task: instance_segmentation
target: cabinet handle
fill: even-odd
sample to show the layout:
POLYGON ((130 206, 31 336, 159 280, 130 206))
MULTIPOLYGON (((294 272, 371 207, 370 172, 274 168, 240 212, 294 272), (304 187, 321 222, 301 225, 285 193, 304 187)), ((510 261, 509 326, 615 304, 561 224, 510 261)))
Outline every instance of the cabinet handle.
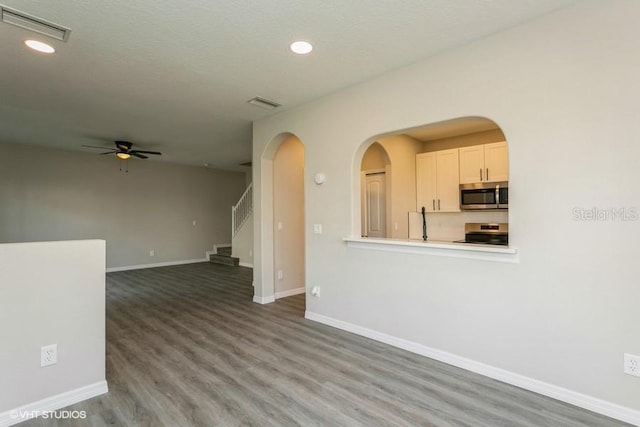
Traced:
POLYGON ((483 179, 482 176, 483 178, 483 172, 482 168, 478 169, 480 170, 480 181, 484 180, 483 179))
POLYGON ((440 199, 438 199, 438 210, 441 210, 440 205, 440 199))
POLYGON ((488 168, 486 168, 486 180, 488 181, 489 179, 489 175, 488 168))
POLYGON ((435 199, 432 199, 433 211, 434 211, 436 210, 435 205, 435 199))

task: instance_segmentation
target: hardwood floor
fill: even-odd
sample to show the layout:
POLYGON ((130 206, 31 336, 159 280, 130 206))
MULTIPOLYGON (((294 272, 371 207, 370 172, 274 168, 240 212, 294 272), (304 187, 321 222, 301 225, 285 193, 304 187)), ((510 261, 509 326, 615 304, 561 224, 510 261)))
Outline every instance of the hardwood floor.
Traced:
POLYGON ((202 263, 107 274, 107 378, 111 392, 65 409, 87 412, 86 420, 29 420, 20 426, 419 426, 622 426, 626 424, 511 386, 361 337, 304 319, 304 295, 289 297, 267 305, 252 303, 251 269, 202 263))

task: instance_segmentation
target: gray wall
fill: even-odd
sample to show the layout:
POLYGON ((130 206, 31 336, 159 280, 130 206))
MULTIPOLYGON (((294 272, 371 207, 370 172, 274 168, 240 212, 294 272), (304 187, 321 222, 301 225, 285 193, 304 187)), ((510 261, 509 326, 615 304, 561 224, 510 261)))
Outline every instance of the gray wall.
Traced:
POLYGON ((17 419, 9 411, 28 405, 27 410, 41 410, 53 407, 58 408, 106 392, 105 361, 105 242, 97 240, 0 244, 0 425, 9 425, 17 419), (40 348, 57 343, 58 361, 53 365, 40 368, 40 348))
POLYGON ((574 209, 638 209, 640 205, 640 167, 638 112, 640 64, 640 1, 585 1, 532 22, 446 52, 371 81, 259 121, 254 126, 255 242, 254 246, 255 300, 267 302, 274 289, 272 278, 272 191, 269 156, 282 134, 294 133, 305 145, 305 185, 306 287, 322 286, 321 297, 307 297, 307 312, 343 327, 375 333, 454 360, 487 367, 511 381, 572 402, 640 422, 640 378, 622 374, 623 353, 640 354, 640 293, 637 242, 640 237, 640 220, 577 218, 574 209), (360 235, 360 201, 359 174, 362 156, 368 144, 384 135, 450 119, 470 116, 488 117, 502 128, 510 147, 510 244, 518 248, 520 262, 514 264, 346 247, 343 237, 360 235), (321 187, 312 183, 315 173, 324 172, 328 178, 321 187), (323 224, 323 235, 313 234, 313 224, 323 224))
POLYGON ((129 173, 119 171, 119 162, 112 156, 101 156, 90 153, 65 151, 10 144, 0 144, 0 243, 81 239, 104 239, 107 243, 107 268, 200 259, 217 244, 231 243, 231 206, 238 200, 245 188, 245 174, 162 162, 155 160, 129 160, 129 173), (155 257, 150 256, 151 249, 155 250, 155 257))

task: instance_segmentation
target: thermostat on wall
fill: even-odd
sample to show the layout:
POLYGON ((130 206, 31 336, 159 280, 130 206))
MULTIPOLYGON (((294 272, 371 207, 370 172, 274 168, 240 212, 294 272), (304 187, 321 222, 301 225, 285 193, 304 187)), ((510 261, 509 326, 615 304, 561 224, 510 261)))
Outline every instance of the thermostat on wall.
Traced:
POLYGON ((325 174, 323 173, 316 173, 314 180, 315 180, 315 183, 319 185, 325 182, 326 178, 325 174))

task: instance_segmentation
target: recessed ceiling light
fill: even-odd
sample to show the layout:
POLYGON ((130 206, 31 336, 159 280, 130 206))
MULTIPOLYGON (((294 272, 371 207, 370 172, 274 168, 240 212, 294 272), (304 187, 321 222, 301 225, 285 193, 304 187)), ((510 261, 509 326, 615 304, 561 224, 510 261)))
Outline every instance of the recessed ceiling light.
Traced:
POLYGON ((25 43, 28 47, 34 50, 45 53, 53 53, 56 51, 55 50, 52 46, 42 42, 34 40, 26 40, 25 43))
POLYGON ((313 48, 313 47, 309 42, 303 41, 294 41, 290 46, 290 48, 294 53, 299 54, 307 54, 311 52, 313 48))

